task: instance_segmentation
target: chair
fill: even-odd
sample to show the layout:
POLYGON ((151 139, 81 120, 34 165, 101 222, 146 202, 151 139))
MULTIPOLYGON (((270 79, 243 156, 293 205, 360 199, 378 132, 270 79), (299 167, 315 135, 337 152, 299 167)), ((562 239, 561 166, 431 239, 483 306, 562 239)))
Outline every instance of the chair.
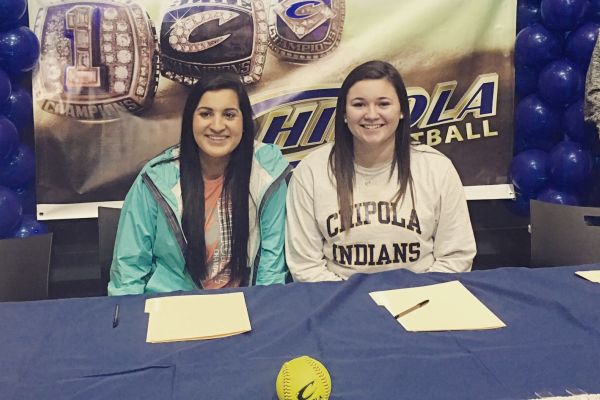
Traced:
POLYGON ((0 240, 0 301, 12 301, 39 300, 48 299, 49 274, 52 239, 52 233, 23 238, 7 239, 0 240))
POLYGON ((110 269, 112 261, 114 247, 121 209, 117 208, 98 207, 98 221, 99 245, 98 249, 99 253, 100 277, 102 294, 106 294, 108 284, 110 276, 110 269))
POLYGON ((530 204, 531 216, 531 266, 551 266, 574 265, 590 263, 600 263, 600 208, 560 205, 533 200, 530 204))

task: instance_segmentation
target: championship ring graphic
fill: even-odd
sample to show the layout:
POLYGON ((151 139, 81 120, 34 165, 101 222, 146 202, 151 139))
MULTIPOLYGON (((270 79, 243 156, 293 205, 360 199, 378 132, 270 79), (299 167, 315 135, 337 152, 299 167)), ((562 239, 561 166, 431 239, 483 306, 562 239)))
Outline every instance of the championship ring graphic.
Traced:
POLYGON ((168 9, 163 18, 160 31, 161 73, 168 78, 186 85, 193 85, 207 73, 222 71, 227 71, 239 74, 245 84, 255 83, 261 78, 268 45, 268 37, 267 14, 262 0, 233 0, 229 1, 207 0, 177 0, 175 5, 168 9))
POLYGON ((120 0, 97 0, 95 1, 59 1, 39 10, 35 23, 35 32, 39 39, 41 46, 39 66, 34 77, 34 89, 39 106, 45 111, 82 120, 107 120, 119 118, 123 111, 137 113, 152 105, 158 82, 158 51, 154 28, 145 11, 132 1, 120 0))
POLYGON ((338 45, 342 34, 345 11, 345 5, 344 0, 280 0, 272 5, 269 15, 269 48, 281 59, 296 62, 307 62, 321 58, 332 52, 338 45))

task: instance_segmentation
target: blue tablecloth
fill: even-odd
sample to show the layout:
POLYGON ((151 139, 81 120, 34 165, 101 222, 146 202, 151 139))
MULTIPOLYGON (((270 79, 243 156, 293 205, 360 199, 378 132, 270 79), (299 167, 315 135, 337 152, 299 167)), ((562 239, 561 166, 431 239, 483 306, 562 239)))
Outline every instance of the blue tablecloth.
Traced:
POLYGON ((322 361, 331 374, 333 390, 331 399, 518 399, 537 398, 536 393, 567 395, 568 391, 600 393, 600 286, 575 276, 578 269, 600 269, 600 265, 541 269, 508 268, 451 275, 436 273, 418 275, 403 270, 371 275, 358 275, 343 283, 291 284, 284 286, 244 288, 252 329, 249 333, 222 339, 159 344, 146 344, 147 315, 144 311, 145 296, 72 299, 0 304, 0 399, 145 399, 275 399, 275 378, 283 362, 299 355, 309 355, 322 361), (383 308, 376 306, 367 293, 372 291, 431 284, 458 279, 508 326, 496 330, 420 333, 406 332, 383 308), (120 324, 112 329, 113 310, 117 302, 120 306, 120 324))

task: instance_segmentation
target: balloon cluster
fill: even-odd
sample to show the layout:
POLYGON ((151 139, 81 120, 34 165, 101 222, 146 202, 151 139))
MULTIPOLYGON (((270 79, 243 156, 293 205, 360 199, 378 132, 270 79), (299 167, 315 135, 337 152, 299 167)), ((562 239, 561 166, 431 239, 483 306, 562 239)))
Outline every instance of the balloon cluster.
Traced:
POLYGON ((593 205, 595 196, 600 188, 600 144, 595 126, 585 122, 583 114, 585 79, 600 26, 600 0, 519 0, 517 12, 517 34, 515 46, 516 94, 518 101, 515 112, 515 156, 511 165, 510 176, 517 192, 517 200, 514 205, 515 212, 524 215, 529 214, 529 200, 533 198, 554 203, 576 205, 593 205))
POLYGON ((34 33, 26 25, 27 18, 26 14, 27 0, 0 0, 0 238, 13 237, 24 237, 47 232, 47 226, 35 220, 35 160, 33 150, 26 144, 21 142, 21 135, 25 132, 31 131, 33 125, 32 118, 32 99, 30 93, 18 83, 23 79, 23 75, 32 70, 36 64, 39 54, 39 43, 34 33))

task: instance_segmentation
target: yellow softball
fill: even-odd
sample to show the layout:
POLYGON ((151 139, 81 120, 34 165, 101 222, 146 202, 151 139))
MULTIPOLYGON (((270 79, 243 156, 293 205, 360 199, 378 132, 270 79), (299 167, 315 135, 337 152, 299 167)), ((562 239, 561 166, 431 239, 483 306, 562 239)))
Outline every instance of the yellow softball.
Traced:
POLYGON ((331 381, 329 373, 321 362, 308 356, 300 356, 284 363, 280 370, 276 380, 276 392, 280 400, 328 400, 331 392, 331 381))

